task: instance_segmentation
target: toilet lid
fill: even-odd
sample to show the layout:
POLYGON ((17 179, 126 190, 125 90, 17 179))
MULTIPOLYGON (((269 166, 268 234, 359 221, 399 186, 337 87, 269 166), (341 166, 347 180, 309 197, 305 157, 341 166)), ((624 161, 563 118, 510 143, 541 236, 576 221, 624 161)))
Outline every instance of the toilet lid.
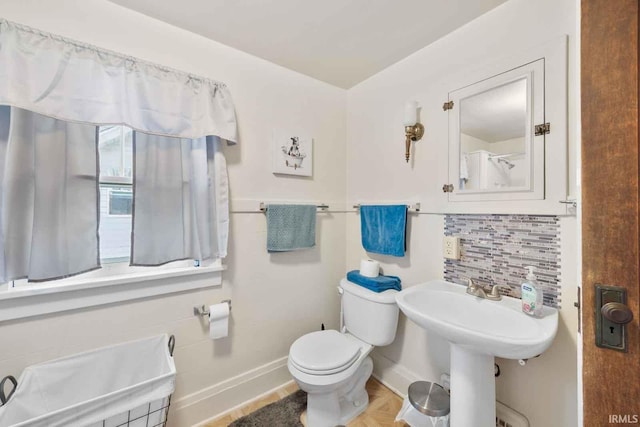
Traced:
POLYGON ((326 330, 309 333, 301 337, 294 342, 290 349, 290 360, 297 368, 304 372, 317 375, 326 375, 339 372, 345 370, 355 362, 360 354, 361 348, 355 340, 351 339, 335 330, 326 330))

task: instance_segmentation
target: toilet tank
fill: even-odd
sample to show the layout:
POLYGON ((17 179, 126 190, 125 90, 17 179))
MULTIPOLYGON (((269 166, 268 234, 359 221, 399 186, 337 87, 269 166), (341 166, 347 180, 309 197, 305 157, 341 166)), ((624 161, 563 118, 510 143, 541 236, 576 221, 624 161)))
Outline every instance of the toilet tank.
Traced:
POLYGON ((395 338, 399 313, 395 298, 397 291, 393 290, 377 293, 343 279, 342 279, 339 286, 343 289, 342 302, 344 325, 350 333, 365 342, 377 346, 383 346, 391 344, 395 338))

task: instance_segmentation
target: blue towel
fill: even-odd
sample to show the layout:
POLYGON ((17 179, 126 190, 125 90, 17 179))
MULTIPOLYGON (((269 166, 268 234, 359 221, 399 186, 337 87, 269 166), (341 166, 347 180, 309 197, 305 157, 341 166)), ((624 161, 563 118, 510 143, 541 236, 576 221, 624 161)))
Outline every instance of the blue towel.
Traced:
POLYGON ((316 205, 295 205, 291 204, 285 205, 271 204, 267 206, 267 251, 274 252, 292 251, 300 249, 315 247, 316 214, 317 210, 316 205))
POLYGON ((367 252, 369 252, 400 257, 404 257, 406 245, 405 241, 407 209, 406 205, 364 205, 360 207, 362 245, 367 252))
POLYGON ((401 281, 399 277, 395 276, 388 276, 380 275, 375 278, 367 277, 360 274, 358 270, 354 270, 347 273, 347 280, 353 283, 361 286, 378 293, 391 289, 399 291, 401 290, 401 281))

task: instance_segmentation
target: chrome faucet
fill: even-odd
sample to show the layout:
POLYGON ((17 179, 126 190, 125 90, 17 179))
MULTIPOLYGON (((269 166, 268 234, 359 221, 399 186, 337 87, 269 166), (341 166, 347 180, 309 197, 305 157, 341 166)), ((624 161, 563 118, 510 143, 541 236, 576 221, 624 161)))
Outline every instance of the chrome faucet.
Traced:
POLYGON ((487 293, 483 287, 473 283, 472 279, 468 279, 468 285, 465 292, 471 295, 483 299, 487 299, 493 301, 499 301, 502 299, 502 295, 499 293, 499 289, 510 289, 510 287, 505 285, 496 285, 492 286, 490 293, 487 293))
POLYGON ((476 285, 469 277, 468 281, 468 285, 466 291, 466 293, 480 298, 485 299, 487 298, 487 295, 483 287, 476 285))

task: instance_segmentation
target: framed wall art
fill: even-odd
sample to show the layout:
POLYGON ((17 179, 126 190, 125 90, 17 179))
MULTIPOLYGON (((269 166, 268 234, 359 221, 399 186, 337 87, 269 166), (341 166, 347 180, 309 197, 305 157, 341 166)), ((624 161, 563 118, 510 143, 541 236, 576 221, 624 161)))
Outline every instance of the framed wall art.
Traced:
POLYGON ((296 133, 290 133, 274 131, 272 139, 272 172, 275 174, 282 174, 304 176, 312 176, 313 172, 313 138, 296 133))

